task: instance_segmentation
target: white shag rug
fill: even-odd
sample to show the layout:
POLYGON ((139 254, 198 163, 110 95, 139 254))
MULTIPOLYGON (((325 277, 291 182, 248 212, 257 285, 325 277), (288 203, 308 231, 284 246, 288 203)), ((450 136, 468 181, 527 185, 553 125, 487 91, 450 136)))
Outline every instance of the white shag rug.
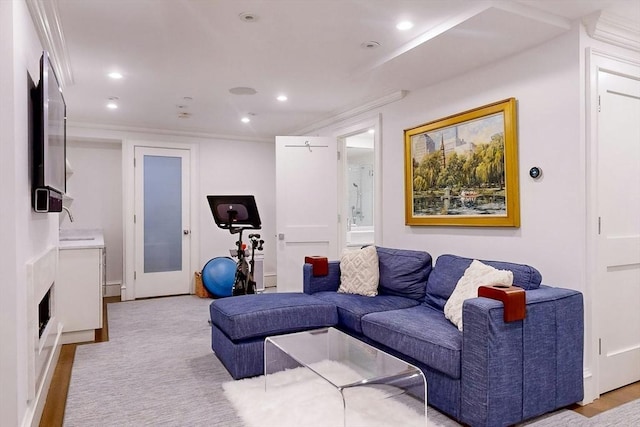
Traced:
MULTIPOLYGON (((333 386, 306 368, 296 368, 272 374, 269 378, 269 390, 265 392, 265 380, 263 376, 223 383, 224 394, 248 427, 308 427, 330 427, 343 425, 343 406, 340 394, 333 386)), ((388 395, 380 390, 368 387, 357 387, 350 390, 348 404, 358 409, 349 413, 349 425, 368 427, 385 426, 425 426, 425 420, 416 409, 406 405, 395 398, 384 398, 388 395)), ((323 372, 332 371, 347 381, 358 380, 358 375, 348 367, 333 361, 322 361, 315 367, 323 372)), ((408 403, 415 401, 413 397, 403 396, 408 403)))

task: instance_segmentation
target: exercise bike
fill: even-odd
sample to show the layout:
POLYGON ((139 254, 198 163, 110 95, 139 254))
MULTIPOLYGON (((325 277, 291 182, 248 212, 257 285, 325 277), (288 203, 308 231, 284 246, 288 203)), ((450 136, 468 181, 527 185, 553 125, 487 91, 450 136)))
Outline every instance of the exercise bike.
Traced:
POLYGON ((251 249, 249 262, 247 262, 246 246, 242 241, 242 230, 239 231, 239 238, 236 244, 237 249, 230 251, 232 256, 237 258, 236 268, 232 296, 250 294, 256 293, 256 283, 254 279, 255 263, 255 250, 262 251, 263 249, 264 240, 260 239, 260 234, 250 234, 248 237, 250 241, 250 245, 251 249))
POLYGON ((237 258, 235 275, 232 293, 233 296, 256 293, 256 284, 254 279, 255 257, 255 250, 262 251, 264 243, 260 238, 260 234, 252 234, 248 236, 251 248, 250 258, 247 263, 246 246, 243 242, 242 234, 245 229, 261 229, 261 223, 254 197, 250 196, 212 196, 207 197, 215 222, 220 228, 229 230, 230 234, 238 234, 238 239, 235 244, 237 249, 230 251, 232 256, 237 258))

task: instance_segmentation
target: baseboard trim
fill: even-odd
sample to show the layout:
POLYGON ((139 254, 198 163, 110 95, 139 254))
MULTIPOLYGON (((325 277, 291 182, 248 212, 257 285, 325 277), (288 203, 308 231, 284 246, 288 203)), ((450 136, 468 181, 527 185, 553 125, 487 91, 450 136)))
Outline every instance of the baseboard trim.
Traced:
POLYGON ((103 288, 103 297, 111 297, 118 296, 118 298, 121 294, 121 289, 122 283, 121 281, 117 281, 115 282, 108 282, 103 288))
POLYGON ((63 344, 67 344, 87 342, 95 342, 95 329, 80 331, 63 332, 60 342, 63 344))

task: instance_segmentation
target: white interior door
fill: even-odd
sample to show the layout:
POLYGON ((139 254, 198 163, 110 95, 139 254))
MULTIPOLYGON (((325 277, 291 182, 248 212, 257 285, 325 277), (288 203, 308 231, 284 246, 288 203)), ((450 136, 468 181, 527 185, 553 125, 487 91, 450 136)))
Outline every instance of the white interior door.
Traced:
POLYGON ((640 380, 640 81, 620 75, 598 71, 598 90, 600 102, 600 111, 598 115, 597 203, 600 222, 599 237, 597 243, 597 300, 600 328, 599 392, 603 393, 630 383, 640 380))
POLYGON ((335 138, 276 136, 276 218, 277 240, 277 292, 302 292, 302 268, 305 256, 326 256, 331 259, 337 259, 337 220, 338 216, 337 203, 337 143, 335 138))
POLYGON ((190 179, 189 150, 142 147, 136 146, 135 151, 135 269, 134 277, 135 289, 135 298, 185 294, 190 292, 190 179))

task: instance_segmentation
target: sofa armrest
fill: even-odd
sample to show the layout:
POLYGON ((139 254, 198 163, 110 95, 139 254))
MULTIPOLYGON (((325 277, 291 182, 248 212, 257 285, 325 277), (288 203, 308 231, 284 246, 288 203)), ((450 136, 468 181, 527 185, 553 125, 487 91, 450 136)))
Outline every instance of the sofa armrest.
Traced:
POLYGON ((461 366, 461 420, 470 425, 509 425, 575 403, 583 398, 583 334, 584 322, 582 293, 572 290, 542 286, 538 289, 526 291, 526 316, 524 320, 508 323, 503 320, 503 307, 501 302, 484 298, 473 298, 463 303, 463 342, 461 366))
POLYGON ((303 292, 309 294, 324 291, 337 291, 340 284, 340 265, 339 261, 328 261, 328 274, 325 276, 313 276, 312 264, 304 264, 303 269, 303 292))

